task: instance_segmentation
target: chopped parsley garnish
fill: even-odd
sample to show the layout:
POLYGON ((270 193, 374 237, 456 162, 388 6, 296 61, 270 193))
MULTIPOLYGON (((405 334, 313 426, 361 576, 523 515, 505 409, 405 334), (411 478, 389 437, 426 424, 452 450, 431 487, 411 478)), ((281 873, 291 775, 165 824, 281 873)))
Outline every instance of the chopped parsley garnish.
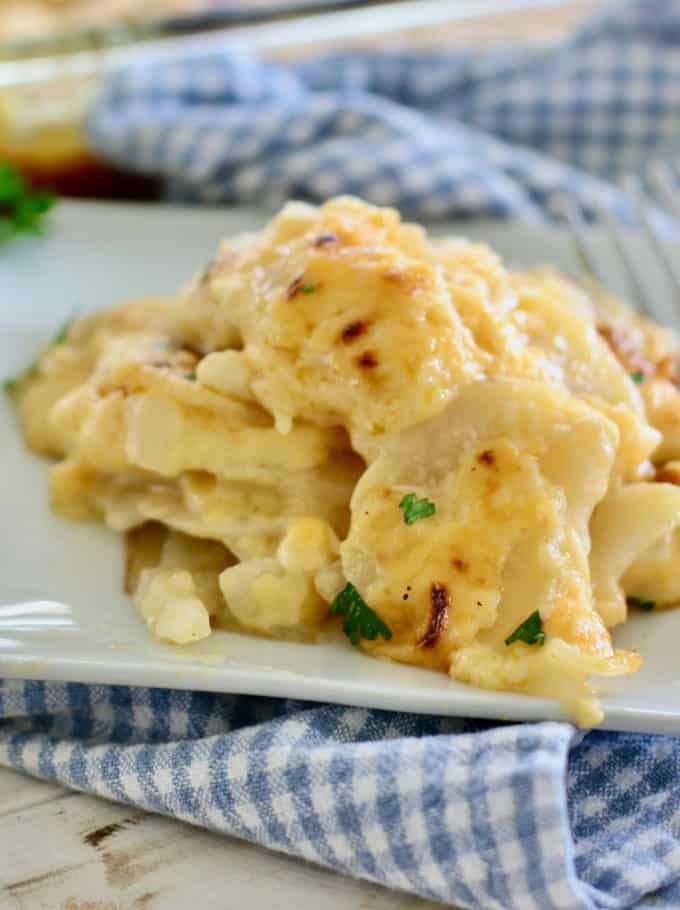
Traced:
POLYGON ((645 379, 645 374, 641 371, 636 371, 629 374, 633 382, 637 384, 642 384, 645 379))
POLYGON ((331 604, 329 609, 332 614, 344 616, 343 631, 354 645, 358 645, 360 637, 370 640, 375 640, 379 635, 386 640, 390 640, 392 636, 390 629, 380 618, 365 602, 355 587, 350 582, 340 591, 331 604))
POLYGON ((299 289, 303 293, 308 294, 313 293, 316 289, 316 285, 312 284, 302 284, 299 289))
POLYGON ((633 597, 629 597, 626 599, 628 605, 646 611, 650 611, 655 608, 656 604, 655 600, 633 597))
POLYGON ((185 374, 185 378, 190 381, 196 381, 197 379, 197 374, 195 370, 185 374))
POLYGON ((20 233, 41 233, 44 215, 53 206, 55 199, 52 193, 30 190, 20 173, 8 165, 0 165, 0 242, 9 240, 20 233))
POLYGON ((56 346, 65 343, 71 326, 73 322, 73 318, 69 318, 62 323, 50 344, 50 347, 56 346))
POLYGON ((13 397, 17 391, 21 382, 27 377, 29 376, 35 367, 35 365, 32 365, 22 373, 14 377, 10 377, 3 381, 3 390, 7 396, 13 397))
POLYGON ((426 498, 418 499, 414 492, 405 495, 399 503, 399 507, 402 511, 405 524, 410 525, 419 520, 429 517, 435 513, 436 509, 434 503, 426 498))
POLYGON ((507 646, 517 641, 521 641, 529 645, 538 644, 542 646, 545 642, 545 634, 542 630, 542 623, 539 611, 537 609, 505 639, 505 645, 507 646))

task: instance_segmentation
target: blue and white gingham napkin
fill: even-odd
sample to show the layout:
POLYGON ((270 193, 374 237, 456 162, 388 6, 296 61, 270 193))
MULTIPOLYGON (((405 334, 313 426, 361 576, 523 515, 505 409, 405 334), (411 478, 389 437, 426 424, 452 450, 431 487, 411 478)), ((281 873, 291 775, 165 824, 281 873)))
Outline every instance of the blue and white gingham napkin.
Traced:
MULTIPOLYGON (((615 910, 628 907, 680 908, 680 738, 593 732, 582 738, 567 723, 504 726, 270 699, 148 689, 31 682, 0 682, 0 764, 250 840, 330 866, 337 870, 441 901, 483 910, 615 910)), ((142 172, 165 175, 176 197, 276 205, 288 197, 318 198, 347 191, 420 217, 478 214, 541 218, 555 192, 572 192, 586 209, 597 193, 625 216, 626 199, 606 181, 630 170, 643 172, 649 160, 676 157, 680 119, 680 0, 645 0, 618 7, 550 53, 342 56, 284 68, 233 55, 136 68, 115 77, 89 116, 90 136, 105 156, 142 172)))
POLYGON ((638 0, 616 5, 561 46, 541 52, 465 52, 425 56, 414 54, 338 55, 283 68, 234 53, 132 68, 113 79, 89 117, 89 138, 106 157, 144 173, 165 175, 175 196, 202 201, 225 201, 277 207, 288 198, 322 198, 341 193, 354 193, 378 204, 397 205, 406 215, 424 218, 465 214, 541 218, 552 197, 566 191, 580 200, 587 214, 595 196, 615 210, 625 210, 626 200, 606 181, 630 171, 641 172, 650 160, 676 157, 680 149, 680 0, 638 0))
POLYGON ((582 738, 567 724, 548 723, 492 727, 486 723, 261 698, 136 688, 7 681, 0 689, 0 763, 74 788, 172 816, 318 862, 342 872, 459 906, 489 910, 577 910, 680 907, 680 739, 596 732, 582 738))

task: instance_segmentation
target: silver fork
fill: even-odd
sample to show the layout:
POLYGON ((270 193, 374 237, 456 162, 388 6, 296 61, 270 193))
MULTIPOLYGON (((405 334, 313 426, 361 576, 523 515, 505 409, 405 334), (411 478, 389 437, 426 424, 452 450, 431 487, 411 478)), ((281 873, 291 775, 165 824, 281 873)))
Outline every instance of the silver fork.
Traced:
MULTIPOLYGON (((653 204, 643 196, 640 178, 629 176, 622 180, 621 186, 631 200, 634 214, 633 231, 616 220, 607 206, 598 198, 592 199, 592 205, 608 246, 608 255, 603 257, 598 249, 593 228, 587 224, 578 202, 571 197, 560 196, 554 207, 555 213, 563 219, 568 229, 581 264, 588 276, 607 290, 613 291, 611 269, 604 264, 612 261, 612 252, 627 286, 626 298, 635 309, 657 322, 680 324, 680 246, 677 257, 673 257, 665 240, 660 234, 653 215, 653 204)), ((665 163, 657 163, 649 170, 649 180, 663 209, 676 218, 680 218, 680 189, 676 188, 672 172, 665 163)))

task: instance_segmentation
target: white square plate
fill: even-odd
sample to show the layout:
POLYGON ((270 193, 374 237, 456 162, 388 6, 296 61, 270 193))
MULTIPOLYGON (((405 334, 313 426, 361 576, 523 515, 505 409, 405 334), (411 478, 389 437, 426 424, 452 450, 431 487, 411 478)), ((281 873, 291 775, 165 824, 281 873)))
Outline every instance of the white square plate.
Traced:
MULTIPOLYGON (((479 690, 451 681, 441 674, 372 659, 354 650, 345 640, 317 645, 276 642, 222 631, 185 650, 152 642, 122 589, 123 555, 120 537, 99 526, 67 522, 51 514, 47 505, 47 464, 23 450, 9 403, 1 400, 0 417, 0 676, 153 686, 273 695, 417 712, 508 719, 553 719, 563 717, 558 705, 549 700, 479 690)), ((58 206, 44 239, 24 239, 0 248, 0 371, 10 376, 28 363, 66 316, 114 303, 125 296, 174 291, 201 263, 210 259, 220 237, 260 224, 263 216, 252 212, 189 210, 155 207, 71 203, 58 206)), ((680 611, 654 615, 636 614, 615 636, 618 645, 640 649, 644 660, 641 672, 608 688, 603 701, 607 728, 680 734, 680 663, 677 659, 680 611)), ((469 222, 447 226, 447 230, 488 240, 515 264, 555 263, 570 270, 576 268, 568 238, 558 229, 469 222)))

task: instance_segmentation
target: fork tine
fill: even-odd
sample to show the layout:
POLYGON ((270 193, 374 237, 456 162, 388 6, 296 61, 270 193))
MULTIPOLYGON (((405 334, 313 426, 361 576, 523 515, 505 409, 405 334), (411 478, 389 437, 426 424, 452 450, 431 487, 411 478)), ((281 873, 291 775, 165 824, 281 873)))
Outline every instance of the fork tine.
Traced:
POLYGON ((675 295, 680 301, 680 276, 658 234, 651 219, 650 207, 644 200, 640 188, 640 182, 638 178, 632 175, 627 175, 622 182, 624 188, 631 198, 635 207, 636 214, 646 238, 664 271, 675 295))
POLYGON ((663 207, 676 217, 680 219, 680 195, 675 186, 675 179, 672 171, 669 165, 662 161, 657 161, 650 166, 648 170, 648 179, 663 207))
POLYGON ((602 274, 595 255, 587 238, 587 226, 580 207, 575 200, 565 194, 558 194, 551 201, 551 209, 553 213, 564 220, 569 232, 575 249, 581 264, 591 278, 600 284, 604 284, 602 274))
POLYGON ((624 237, 624 228, 616 222, 609 209, 597 196, 592 203, 599 220, 604 226, 610 241, 622 264, 629 288, 634 298, 632 302, 637 305, 637 309, 650 318, 654 318, 654 302, 648 296, 643 280, 634 264, 636 258, 630 255, 624 237))
MULTIPOLYGON (((661 323, 673 322, 677 317, 677 309, 680 304, 680 268, 671 257, 659 234, 652 217, 652 206, 644 199, 639 178, 629 174, 622 181, 622 188, 628 195, 632 204, 635 223, 641 230, 659 266, 673 292, 673 298, 658 293, 643 267, 643 261, 629 249, 624 227, 617 222, 606 202, 601 196, 596 195, 591 204, 596 218, 604 227, 611 246, 618 257, 629 289, 628 296, 632 305, 645 316, 661 323)), ((549 201, 552 212, 563 220, 567 227, 579 259, 589 276, 605 289, 610 286, 594 251, 581 207, 577 201, 566 194, 558 194, 549 201)), ((671 170, 661 163, 657 163, 650 171, 650 181, 663 188, 665 201, 680 216, 680 195, 673 187, 671 170)))

